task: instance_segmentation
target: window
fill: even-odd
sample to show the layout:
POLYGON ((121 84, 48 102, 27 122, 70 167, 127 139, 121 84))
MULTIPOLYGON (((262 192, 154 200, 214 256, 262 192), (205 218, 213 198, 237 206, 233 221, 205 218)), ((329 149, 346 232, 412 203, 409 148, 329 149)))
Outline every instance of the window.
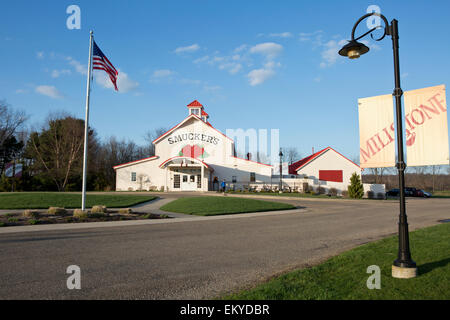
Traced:
POLYGON ((195 177, 196 176, 192 175, 190 177, 190 182, 195 182, 195 177))
POLYGON ((180 176, 181 175, 177 174, 175 175, 174 176, 174 188, 179 189, 180 187, 180 176))
POLYGON ((256 180, 256 176, 255 172, 251 172, 250 175, 250 182, 255 182, 256 180))
POLYGON ((191 110, 193 111, 191 113, 195 115, 199 115, 199 109, 195 108, 191 110))
POLYGON ((201 189, 201 182, 202 184, 201 179, 201 175, 197 175, 197 188, 200 189, 201 189))
POLYGON ((132 172, 131 175, 131 180, 132 182, 136 182, 137 178, 136 180, 136 172, 132 172))
POLYGON ((236 183, 237 181, 237 177, 236 176, 232 176, 232 183, 236 183))
POLYGON ((185 175, 183 175, 183 182, 187 182, 188 181, 188 177, 185 175))

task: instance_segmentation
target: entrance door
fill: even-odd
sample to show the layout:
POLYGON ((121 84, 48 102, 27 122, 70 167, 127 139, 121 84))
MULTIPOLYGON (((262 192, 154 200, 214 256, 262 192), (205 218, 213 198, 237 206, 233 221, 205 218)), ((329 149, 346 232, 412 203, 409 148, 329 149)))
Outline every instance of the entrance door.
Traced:
POLYGON ((181 190, 184 191, 196 191, 197 189, 197 175, 193 172, 191 173, 182 173, 181 176, 181 190))

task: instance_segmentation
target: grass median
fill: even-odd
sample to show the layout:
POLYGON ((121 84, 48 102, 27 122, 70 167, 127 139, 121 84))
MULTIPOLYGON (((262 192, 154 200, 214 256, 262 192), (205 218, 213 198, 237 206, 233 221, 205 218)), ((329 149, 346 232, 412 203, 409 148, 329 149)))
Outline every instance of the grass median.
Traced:
POLYGON ((397 255, 398 237, 392 237, 361 246, 332 258, 317 266, 291 272, 271 280, 252 289, 246 290, 224 297, 224 299, 263 300, 319 300, 323 299, 336 300, 351 300, 355 299, 370 300, 388 300, 417 299, 450 300, 450 223, 445 223, 440 225, 419 230, 410 234, 412 255, 418 266, 419 276, 412 279, 395 279, 391 277, 391 266, 397 255), (381 289, 368 289, 366 283, 371 274, 367 274, 367 268, 372 265, 378 265, 381 270, 381 289))
MULTIPOLYGON (((23 193, 0 193, 0 209, 46 209, 50 207, 79 208, 81 207, 81 193, 46 192, 25 192, 23 193)), ((86 199, 86 207, 90 208, 95 205, 103 205, 110 208, 123 208, 130 207, 137 204, 150 201, 156 198, 155 196, 133 195, 109 195, 87 194, 86 199)))
POLYGON ((163 206, 160 209, 164 211, 188 214, 193 215, 209 216, 216 215, 232 214, 256 212, 294 209, 295 207, 289 204, 244 198, 211 196, 204 196, 202 197, 187 197, 178 199, 163 206))

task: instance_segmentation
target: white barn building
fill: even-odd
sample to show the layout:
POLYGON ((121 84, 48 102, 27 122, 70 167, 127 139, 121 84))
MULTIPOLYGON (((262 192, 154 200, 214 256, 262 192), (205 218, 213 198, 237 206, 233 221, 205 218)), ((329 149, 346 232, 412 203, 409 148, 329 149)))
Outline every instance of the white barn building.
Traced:
POLYGON ((235 157, 234 141, 213 127, 208 120, 209 116, 199 102, 195 100, 187 106, 189 111, 188 117, 171 129, 153 141, 155 149, 155 156, 140 160, 115 166, 116 174, 116 191, 148 190, 175 191, 205 191, 218 190, 221 182, 225 179, 228 187, 232 184, 237 188, 254 183, 270 182, 273 166, 235 157))
MULTIPOLYGON (((225 180, 227 184, 227 189, 248 189, 265 190, 279 188, 279 174, 273 175, 277 168, 270 165, 237 157, 234 141, 213 127, 208 121, 209 116, 199 102, 195 100, 187 106, 189 111, 187 117, 171 129, 153 141, 155 149, 155 156, 115 166, 116 176, 116 191, 156 190, 161 191, 210 191, 219 190, 221 182, 225 180)), ((347 189, 351 175, 355 172, 361 175, 361 168, 357 165, 330 147, 328 147, 290 165, 288 170, 283 170, 283 188, 293 191, 303 191, 307 183, 309 188, 315 189, 320 186, 327 192, 331 188, 337 189, 339 193, 347 189)), ((369 190, 373 190, 372 186, 365 186, 369 190)))

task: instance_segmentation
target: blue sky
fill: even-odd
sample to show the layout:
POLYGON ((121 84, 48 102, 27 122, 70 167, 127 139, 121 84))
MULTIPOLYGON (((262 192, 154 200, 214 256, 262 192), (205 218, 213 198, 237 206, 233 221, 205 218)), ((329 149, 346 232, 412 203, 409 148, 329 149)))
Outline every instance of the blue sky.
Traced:
MULTIPOLYGON (((197 98, 205 106, 213 125, 224 132, 228 128, 280 129, 280 145, 287 147, 297 147, 304 157, 312 150, 331 146, 351 159, 359 156, 357 98, 391 93, 393 89, 393 63, 390 37, 378 43, 366 38, 371 51, 359 60, 351 61, 336 55, 343 40, 349 39, 352 26, 370 5, 378 5, 389 20, 395 18, 399 21, 402 86, 405 90, 450 83, 449 1, 299 1, 56 1, 17 1, 0 3, 0 100, 5 100, 14 107, 26 111, 30 117, 29 124, 39 125, 50 112, 65 111, 83 119, 84 113, 89 37, 89 30, 94 29, 96 42, 120 72, 119 93, 114 92, 101 76, 93 83, 90 122, 102 139, 114 135, 120 138, 128 138, 139 144, 144 143, 143 135, 148 130, 160 127, 171 127, 186 117, 188 103, 197 98), (81 30, 68 30, 66 7, 76 3, 81 9, 81 30)), ((367 31, 367 25, 362 22, 359 33, 367 31)))

